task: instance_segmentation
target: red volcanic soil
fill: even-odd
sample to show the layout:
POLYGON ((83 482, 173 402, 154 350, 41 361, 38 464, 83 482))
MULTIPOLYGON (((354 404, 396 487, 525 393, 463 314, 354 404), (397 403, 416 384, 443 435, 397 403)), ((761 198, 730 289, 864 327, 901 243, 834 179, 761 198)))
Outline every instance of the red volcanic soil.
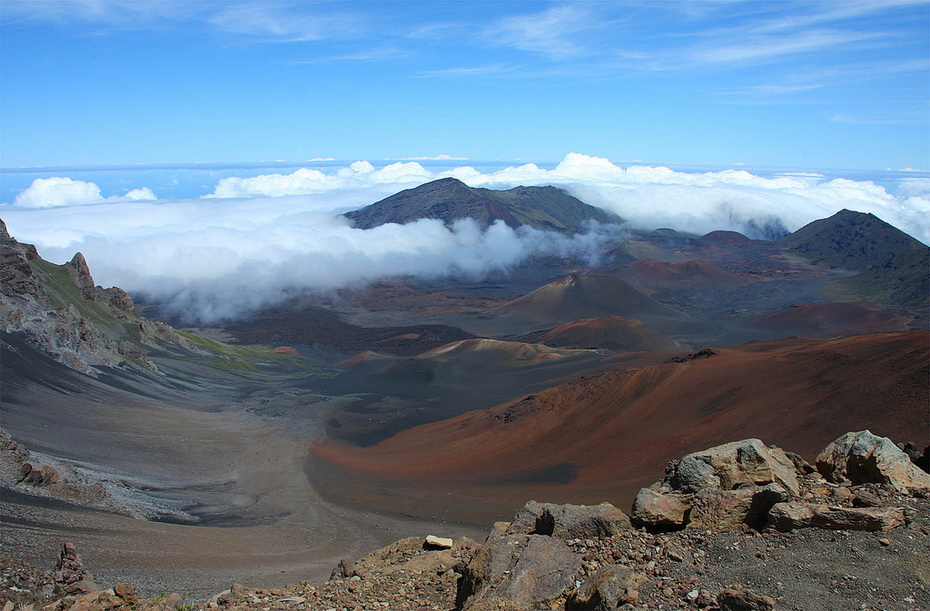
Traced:
POLYGON ((637 283, 651 287, 676 288, 724 288, 742 286, 749 284, 750 280, 741 276, 726 271, 704 260, 694 260, 677 263, 668 263, 647 259, 639 259, 629 265, 635 275, 637 283))
POLYGON ((351 357, 341 360, 334 365, 340 368, 350 368, 376 362, 393 361, 397 358, 389 355, 382 354, 372 351, 363 351, 351 357))
POLYGON ((639 320, 614 316, 579 320, 559 326, 543 334, 539 339, 541 343, 552 346, 579 348, 602 348, 617 351, 640 350, 667 351, 682 350, 682 345, 652 329, 639 320))
POLYGON ((900 331, 905 330, 910 318, 884 310, 868 302, 851 302, 853 303, 796 304, 763 317, 757 321, 757 326, 785 333, 790 333, 814 337, 830 337, 900 331))
POLYGON ((636 317, 651 316, 682 318, 682 314, 673 310, 653 299, 619 278, 601 274, 572 274, 548 284, 490 311, 495 316, 516 316, 522 319, 549 322, 562 322, 613 315, 619 315, 636 317))
POLYGON ((281 346, 272 350, 272 353, 276 354, 280 354, 299 355, 299 352, 295 348, 288 346, 281 346))
POLYGON ((667 462, 689 452, 738 439, 755 437, 801 454, 808 460, 842 433, 866 428, 897 441, 913 440, 926 445, 930 421, 930 349, 927 331, 919 331, 828 340, 790 338, 717 349, 712 357, 616 371, 576 380, 516 401, 410 429, 367 449, 326 440, 310 449, 340 476, 325 492, 339 499, 412 513, 444 511, 450 519, 479 520, 504 515, 529 497, 556 502, 610 502, 626 508, 639 488, 659 478, 667 462))

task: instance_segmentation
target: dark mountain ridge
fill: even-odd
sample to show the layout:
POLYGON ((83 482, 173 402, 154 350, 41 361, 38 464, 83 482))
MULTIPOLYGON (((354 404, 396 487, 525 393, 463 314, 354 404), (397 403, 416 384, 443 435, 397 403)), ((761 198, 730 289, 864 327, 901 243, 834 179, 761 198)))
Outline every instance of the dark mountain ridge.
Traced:
POLYGON ((504 191, 470 187, 456 178, 445 178, 403 191, 361 209, 346 213, 345 217, 351 220, 357 228, 369 229, 388 223, 404 224, 426 218, 440 219, 448 224, 463 218, 472 218, 484 228, 499 220, 514 228, 526 225, 538 229, 568 233, 581 232, 589 221, 618 224, 623 220, 614 214, 587 204, 555 187, 518 187, 504 191))
POLYGON ((836 289, 847 297, 869 300, 880 305, 889 305, 926 310, 930 304, 930 247, 870 213, 861 213, 844 209, 829 218, 814 221, 778 241, 791 252, 817 264, 861 272, 856 276, 836 284, 836 289))

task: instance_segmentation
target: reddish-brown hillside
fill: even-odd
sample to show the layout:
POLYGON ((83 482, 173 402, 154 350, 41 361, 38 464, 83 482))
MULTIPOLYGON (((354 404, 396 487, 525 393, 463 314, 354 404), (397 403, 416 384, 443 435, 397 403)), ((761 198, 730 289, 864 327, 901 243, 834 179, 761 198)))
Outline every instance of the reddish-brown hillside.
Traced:
POLYGON ((539 341, 545 345, 575 348, 602 348, 617 351, 644 350, 663 351, 683 350, 683 345, 657 332, 638 320, 624 317, 611 316, 592 319, 579 320, 559 326, 541 335, 539 341))
POLYGON ((372 447, 361 448, 330 441, 314 445, 311 451, 341 472, 340 487, 353 475, 358 476, 350 496, 328 489, 345 501, 363 498, 405 511, 418 511, 418 505, 465 519, 490 517, 535 493, 560 501, 590 502, 607 499, 626 506, 640 486, 650 483, 670 459, 698 449, 735 439, 753 437, 801 452, 808 459, 844 431, 866 429, 895 439, 927 442, 930 395, 928 333, 919 331, 824 340, 791 338, 717 349, 713 357, 626 370, 619 370, 574 381, 507 404, 407 430, 372 447))
POLYGON ((584 318, 596 318, 604 316, 628 316, 634 318, 666 318, 679 321, 686 316, 660 303, 619 278, 603 274, 572 274, 537 289, 489 312, 493 317, 510 317, 546 323, 557 322, 563 323, 584 318))
POLYGON ((644 286, 668 288, 723 288, 747 285, 751 280, 726 271, 711 263, 701 259, 675 263, 670 263, 646 259, 640 259, 630 264, 631 269, 635 275, 635 282, 644 286))
POLYGON ((910 318, 884 310, 868 302, 850 302, 844 303, 810 304, 796 304, 763 317, 757 323, 759 327, 778 331, 787 334, 795 334, 813 337, 829 337, 900 331, 904 331, 910 318))

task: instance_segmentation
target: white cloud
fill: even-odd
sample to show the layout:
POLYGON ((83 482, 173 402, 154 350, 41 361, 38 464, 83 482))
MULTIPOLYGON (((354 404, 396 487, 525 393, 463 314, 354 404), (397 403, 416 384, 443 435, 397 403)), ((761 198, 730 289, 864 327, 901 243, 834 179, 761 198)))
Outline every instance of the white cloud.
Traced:
POLYGON ((64 206, 102 201, 100 190, 96 184, 64 177, 36 178, 30 186, 17 195, 14 201, 14 205, 28 207, 43 207, 64 206))
POLYGON ((147 187, 142 187, 140 188, 132 189, 125 194, 124 199, 136 201, 151 200, 156 200, 157 196, 147 187))
POLYGON ((102 199, 95 184, 63 178, 39 179, 1 213, 14 237, 37 244, 43 256, 64 263, 79 249, 85 254, 99 283, 152 294, 204 320, 232 316, 252 307, 272 303, 298 288, 324 291, 401 274, 431 277, 452 273, 479 275, 512 268, 534 252, 594 257, 611 235, 596 230, 573 238, 497 225, 485 231, 466 221, 449 228, 435 220, 424 220, 404 226, 388 225, 365 231, 351 228, 339 214, 371 203, 393 192, 452 175, 475 187, 508 188, 518 185, 555 185, 627 219, 631 226, 648 229, 664 227, 700 234, 720 228, 760 234, 767 226, 794 229, 845 208, 873 213, 927 243, 930 239, 930 180, 916 176, 904 179, 894 195, 872 182, 825 177, 817 173, 793 172, 767 178, 742 170, 694 173, 643 165, 621 167, 603 158, 570 153, 552 170, 529 163, 485 173, 467 165, 437 173, 414 162, 397 163, 378 168, 365 160, 327 171, 304 169, 290 173, 220 180, 211 196, 187 200, 155 200, 149 188, 136 189, 119 198, 102 199))
POLYGON ((72 179, 68 177, 51 177, 35 179, 30 186, 18 194, 15 198, 13 204, 19 206, 30 208, 39 208, 93 204, 109 201, 122 201, 157 200, 156 195, 147 187, 132 189, 122 196, 112 196, 108 198, 103 198, 99 187, 95 183, 72 179))

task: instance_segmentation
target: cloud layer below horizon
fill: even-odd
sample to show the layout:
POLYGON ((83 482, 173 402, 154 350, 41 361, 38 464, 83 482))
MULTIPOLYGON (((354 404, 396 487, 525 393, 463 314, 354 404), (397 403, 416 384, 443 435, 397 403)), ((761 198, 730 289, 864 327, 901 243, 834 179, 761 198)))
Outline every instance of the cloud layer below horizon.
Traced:
POLYGON ((463 273, 475 277, 513 268, 534 254, 578 255, 592 260, 617 232, 600 229, 570 238, 523 228, 517 232, 499 223, 484 231, 469 221, 449 227, 433 220, 361 230, 350 227, 339 214, 374 202, 392 193, 440 178, 453 176, 472 186, 500 189, 521 185, 556 185, 585 201, 621 215, 633 228, 667 227, 699 235, 719 228, 759 234, 762 228, 782 227, 790 231, 845 208, 872 213, 925 242, 930 242, 930 179, 907 179, 894 195, 872 182, 825 178, 816 174, 794 174, 765 178, 742 170, 690 173, 652 166, 618 166, 605 159, 572 153, 551 171, 529 164, 484 173, 467 166, 435 172, 415 162, 395 163, 379 168, 364 160, 330 172, 303 168, 291 173, 220 179, 211 193, 199 199, 160 200, 146 187, 133 188, 123 196, 104 198, 96 184, 63 177, 37 179, 0 212, 14 238, 37 244, 44 257, 62 263, 79 250, 83 252, 98 283, 144 293, 171 304, 174 312, 193 322, 211 323, 277 302, 299 289, 325 291, 398 275, 432 277, 463 273))

